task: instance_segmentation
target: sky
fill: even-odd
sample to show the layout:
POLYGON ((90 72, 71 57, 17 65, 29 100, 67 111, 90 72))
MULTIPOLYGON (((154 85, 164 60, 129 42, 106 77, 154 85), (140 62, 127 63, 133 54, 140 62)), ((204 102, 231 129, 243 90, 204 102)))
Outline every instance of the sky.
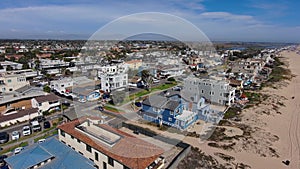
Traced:
POLYGON ((193 25, 211 41, 240 41, 263 42, 300 42, 300 12, 297 12, 300 5, 300 1, 296 0, 208 0, 160 0, 142 1, 116 0, 114 1, 104 0, 19 0, 0 0, 0 38, 27 39, 88 39, 96 32, 106 27, 108 30, 112 27, 119 27, 111 33, 120 33, 125 30, 129 32, 133 35, 137 24, 141 30, 144 28, 148 31, 149 26, 154 29, 159 28, 163 32, 170 32, 170 34, 177 34, 189 32, 189 36, 193 36, 194 32, 184 26, 180 26, 180 24, 187 24, 192 29, 193 25), (167 17, 153 16, 151 12, 159 13, 163 13, 162 16, 171 15, 175 17, 167 17), (123 25, 113 24, 121 20, 130 24, 123 25), (143 15, 135 15, 135 13, 143 13, 147 11, 147 16, 143 15), (179 20, 171 24, 170 20, 179 20))

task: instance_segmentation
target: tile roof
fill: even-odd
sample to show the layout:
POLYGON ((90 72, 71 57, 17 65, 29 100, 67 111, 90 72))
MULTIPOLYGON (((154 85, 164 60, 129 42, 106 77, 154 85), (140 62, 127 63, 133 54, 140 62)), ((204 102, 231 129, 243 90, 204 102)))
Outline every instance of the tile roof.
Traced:
POLYGON ((42 103, 48 101, 49 102, 58 101, 59 99, 60 98, 53 94, 49 94, 47 95, 41 96, 35 97, 35 98, 38 103, 42 103))
POLYGON ((116 144, 111 147, 109 147, 89 137, 85 134, 75 129, 76 126, 87 120, 86 116, 81 118, 61 125, 57 127, 62 130, 94 148, 103 153, 125 165, 133 169, 144 169, 150 165, 153 162, 163 153, 163 149, 157 146, 137 138, 129 134, 119 130, 111 127, 105 124, 100 124, 99 126, 114 133, 121 135, 122 137, 116 144))

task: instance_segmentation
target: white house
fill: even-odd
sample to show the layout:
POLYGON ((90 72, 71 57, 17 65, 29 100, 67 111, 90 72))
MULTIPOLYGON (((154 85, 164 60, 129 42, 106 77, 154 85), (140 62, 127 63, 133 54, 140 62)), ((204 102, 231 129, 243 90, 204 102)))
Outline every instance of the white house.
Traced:
POLYGON ((40 96, 36 97, 32 99, 31 98, 32 107, 34 108, 38 108, 39 110, 39 112, 43 112, 48 111, 55 108, 59 108, 60 107, 60 103, 59 99, 56 95, 52 94, 47 94, 49 95, 40 96))
POLYGON ((15 91, 16 90, 22 87, 29 85, 29 83, 30 82, 26 81, 26 76, 25 76, 22 74, 15 74, 4 73, 0 74, 0 91, 4 93, 9 92, 15 91))
POLYGON ((8 126, 22 122, 29 120, 39 115, 39 112, 37 108, 31 108, 27 109, 24 109, 12 112, 5 114, 1 114, 0 117, 0 126, 3 127, 8 126))
POLYGON ((69 93, 70 91, 67 90, 67 88, 71 88, 74 85, 73 80, 72 78, 64 78, 62 79, 50 81, 50 88, 61 94, 69 93))

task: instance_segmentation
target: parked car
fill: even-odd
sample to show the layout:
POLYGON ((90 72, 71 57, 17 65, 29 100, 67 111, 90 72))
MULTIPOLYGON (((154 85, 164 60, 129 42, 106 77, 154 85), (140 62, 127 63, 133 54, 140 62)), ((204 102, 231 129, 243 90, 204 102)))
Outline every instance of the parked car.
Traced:
POLYGON ((2 144, 8 142, 9 138, 9 136, 7 132, 1 132, 0 135, 0 144, 2 144))
POLYGON ((31 123, 32 131, 34 132, 41 131, 41 127, 38 121, 32 121, 31 123))
POLYGON ((42 143, 46 141, 46 139, 42 139, 38 140, 38 143, 42 143))
POLYGON ((5 163, 4 159, 7 158, 7 155, 1 155, 0 158, 0 165, 1 169, 6 165, 6 161, 5 163))
POLYGON ((12 141, 13 140, 18 140, 20 137, 20 135, 18 131, 13 131, 11 134, 12 141))
POLYGON ((44 124, 44 129, 50 128, 51 126, 50 122, 49 121, 45 121, 44 124))
POLYGON ((40 122, 39 123, 44 121, 47 119, 43 116, 36 116, 38 117, 34 117, 31 121, 31 122, 36 121, 40 122))
POLYGON ((24 150, 24 147, 18 147, 14 150, 14 154, 18 154, 19 153, 23 150, 24 150))
POLYGON ((23 135, 26 136, 31 134, 31 130, 29 126, 24 126, 23 129, 23 135))

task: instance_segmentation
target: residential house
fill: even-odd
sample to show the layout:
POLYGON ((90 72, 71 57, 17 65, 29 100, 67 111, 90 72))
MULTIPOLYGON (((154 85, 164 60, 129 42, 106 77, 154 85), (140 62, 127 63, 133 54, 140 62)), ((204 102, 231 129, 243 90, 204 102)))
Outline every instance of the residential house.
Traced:
POLYGON ((234 102, 235 92, 235 88, 231 87, 227 81, 223 80, 205 79, 201 79, 194 77, 190 77, 184 80, 184 86, 183 90, 191 95, 189 96, 193 98, 197 103, 201 97, 203 97, 209 102, 216 104, 222 105, 226 105, 230 106, 234 102))
POLYGON ((22 74, 21 74, 4 73, 0 74, 0 91, 4 93, 11 92, 12 92, 22 87, 29 85, 29 83, 30 82, 26 81, 26 77, 22 74))
POLYGON ((158 95, 152 95, 145 99, 142 103, 142 107, 141 114, 144 120, 150 121, 161 125, 163 124, 177 128, 181 130, 185 130, 187 128, 192 124, 198 119, 197 113, 190 111, 185 109, 184 104, 180 101, 172 99, 170 99, 164 96, 158 95))
POLYGON ((68 88, 73 87, 74 83, 73 84, 73 79, 71 78, 61 78, 63 79, 54 80, 50 81, 50 87, 53 91, 54 90, 60 94, 63 94, 70 93, 70 89, 69 91, 68 88))
POLYGON ((39 110, 39 112, 43 112, 58 108, 60 108, 60 98, 53 94, 49 94, 47 95, 39 96, 32 99, 31 98, 32 107, 34 108, 38 108, 39 110))
POLYGON ((58 136, 60 141, 68 145, 81 154, 95 163, 96 168, 119 169, 128 169, 130 168, 139 169, 162 168, 164 164, 164 159, 160 157, 164 151, 159 147, 153 144, 149 143, 134 136, 114 128, 106 124, 102 124, 101 119, 94 118, 88 117, 82 117, 79 119, 77 119, 58 126, 58 136))
POLYGON ((46 169, 56 169, 60 168, 69 169, 81 168, 88 169, 96 169, 94 162, 83 156, 75 150, 59 141, 53 137, 41 143, 37 143, 31 146, 26 148, 18 154, 9 157, 5 159, 10 169, 29 169, 33 168, 46 169))
POLYGON ((36 108, 28 108, 26 109, 17 110, 11 111, 7 111, 6 113, 0 114, 0 126, 3 127, 8 126, 19 123, 27 121, 35 117, 40 115, 38 109, 36 108))
POLYGON ((40 63, 39 65, 40 69, 54 68, 67 67, 69 66, 69 62, 66 62, 62 60, 57 59, 53 60, 49 59, 39 59, 40 63))
POLYGON ((92 83, 90 84, 85 84, 74 86, 73 87, 72 91, 78 98, 80 102, 93 101, 98 100, 101 96, 101 92, 100 94, 99 90, 95 84, 96 83, 92 83))
POLYGON ((23 64, 18 63, 10 61, 4 61, 0 62, 0 64, 6 71, 8 66, 9 66, 13 69, 15 70, 19 70, 22 69, 23 64))
POLYGON ((129 60, 131 61, 126 61, 125 63, 128 68, 134 70, 140 69, 139 68, 141 65, 142 67, 142 60, 129 60))

